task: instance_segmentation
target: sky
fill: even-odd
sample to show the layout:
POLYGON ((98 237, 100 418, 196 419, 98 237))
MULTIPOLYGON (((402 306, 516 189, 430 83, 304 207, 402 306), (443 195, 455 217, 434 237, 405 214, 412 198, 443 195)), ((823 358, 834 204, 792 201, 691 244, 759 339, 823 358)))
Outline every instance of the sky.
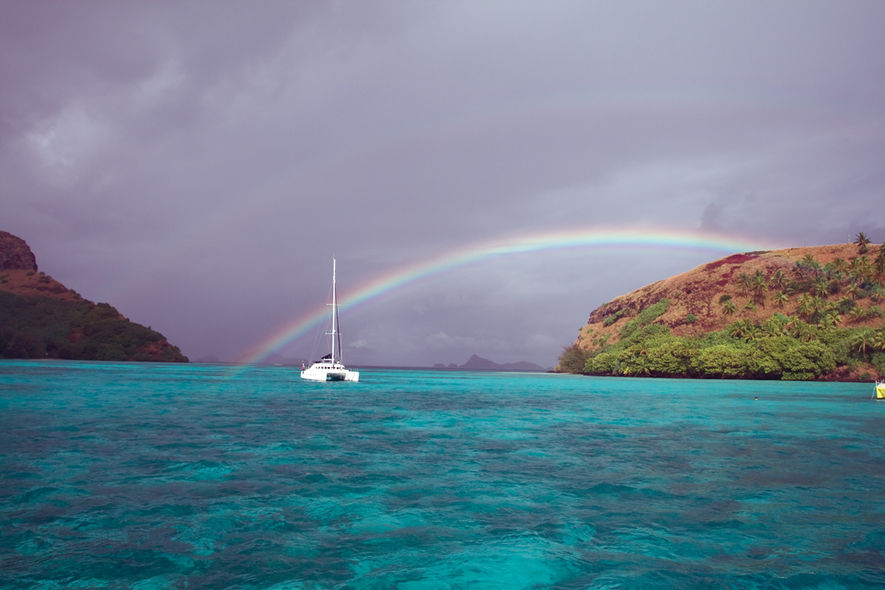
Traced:
POLYGON ((499 362, 530 361, 551 368, 595 308, 616 296, 731 253, 729 247, 755 249, 851 242, 861 230, 878 243, 885 238, 885 3, 875 0, 679 1, 385 1, 150 2, 0 0, 0 228, 28 241, 41 269, 92 301, 109 302, 132 320, 160 331, 193 360, 310 359, 325 353, 323 327, 302 325, 327 308, 333 254, 337 262, 342 334, 347 364, 421 366, 464 362, 472 353, 499 362), (645 243, 599 238, 608 231, 653 238, 645 243), (499 253, 500 244, 530 244, 499 253))

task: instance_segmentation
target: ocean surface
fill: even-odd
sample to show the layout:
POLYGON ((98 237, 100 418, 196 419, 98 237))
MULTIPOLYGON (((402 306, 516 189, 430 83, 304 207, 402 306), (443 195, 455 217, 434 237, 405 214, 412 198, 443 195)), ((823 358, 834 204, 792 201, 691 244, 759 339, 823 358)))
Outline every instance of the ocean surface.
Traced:
POLYGON ((383 589, 502 588, 880 588, 885 586, 885 403, 872 401, 872 384, 624 379, 555 375, 363 369, 360 383, 317 384, 299 380, 298 369, 278 367, 238 369, 225 366, 17 361, 0 361, 0 588, 370 588, 383 589))

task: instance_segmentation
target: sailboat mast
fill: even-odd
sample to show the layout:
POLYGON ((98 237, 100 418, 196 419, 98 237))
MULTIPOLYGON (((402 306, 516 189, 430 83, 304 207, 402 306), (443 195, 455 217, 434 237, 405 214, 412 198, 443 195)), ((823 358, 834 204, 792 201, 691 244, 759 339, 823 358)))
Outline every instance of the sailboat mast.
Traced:
POLYGON ((337 316, 336 273, 336 261, 334 257, 333 258, 332 296, 332 315, 331 346, 331 358, 333 365, 336 361, 336 356, 335 358, 336 348, 337 316))

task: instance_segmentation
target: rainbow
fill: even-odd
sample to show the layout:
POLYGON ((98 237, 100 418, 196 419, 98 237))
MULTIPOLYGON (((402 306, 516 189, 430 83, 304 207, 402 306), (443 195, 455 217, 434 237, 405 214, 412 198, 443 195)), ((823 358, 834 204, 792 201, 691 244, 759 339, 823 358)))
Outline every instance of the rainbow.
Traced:
MULTIPOLYGON (((345 310, 367 302, 381 295, 406 286, 427 277, 469 264, 499 257, 557 249, 623 246, 704 250, 727 253, 772 249, 780 246, 755 239, 699 231, 650 229, 584 229, 551 232, 478 243, 395 269, 356 288, 339 299, 339 310, 345 310)), ((304 315, 292 319, 241 357, 240 362, 247 365, 259 363, 278 350, 312 330, 328 318, 328 307, 322 305, 304 315)))

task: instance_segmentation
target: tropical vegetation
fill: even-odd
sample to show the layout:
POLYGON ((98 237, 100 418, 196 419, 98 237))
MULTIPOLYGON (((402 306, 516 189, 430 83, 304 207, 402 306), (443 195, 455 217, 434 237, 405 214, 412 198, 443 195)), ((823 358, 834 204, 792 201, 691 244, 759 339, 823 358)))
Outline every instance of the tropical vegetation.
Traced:
POLYGON ((104 303, 95 304, 82 299, 74 301, 48 297, 28 297, 0 290, 0 358, 47 358, 134 361, 187 361, 178 348, 169 344, 161 334, 149 328, 127 320, 111 305, 104 303))
MULTIPOLYGON (((796 379, 836 378, 849 373, 862 380, 885 374, 885 313, 881 307, 885 277, 885 243, 879 248, 876 257, 869 257, 869 240, 862 232, 855 242, 858 255, 821 264, 810 254, 797 261, 791 269, 736 274, 731 291, 741 296, 722 293, 710 300, 710 307, 722 319, 719 330, 674 333, 674 321, 664 322, 659 318, 671 307, 671 301, 664 297, 646 305, 633 317, 622 307, 605 317, 601 325, 609 329, 605 335, 589 330, 588 336, 563 350, 558 367, 559 371, 597 375, 721 378, 796 379), (623 317, 628 319, 615 326, 623 317)), ((698 321, 694 314, 688 314, 679 323, 684 328, 698 321)))

